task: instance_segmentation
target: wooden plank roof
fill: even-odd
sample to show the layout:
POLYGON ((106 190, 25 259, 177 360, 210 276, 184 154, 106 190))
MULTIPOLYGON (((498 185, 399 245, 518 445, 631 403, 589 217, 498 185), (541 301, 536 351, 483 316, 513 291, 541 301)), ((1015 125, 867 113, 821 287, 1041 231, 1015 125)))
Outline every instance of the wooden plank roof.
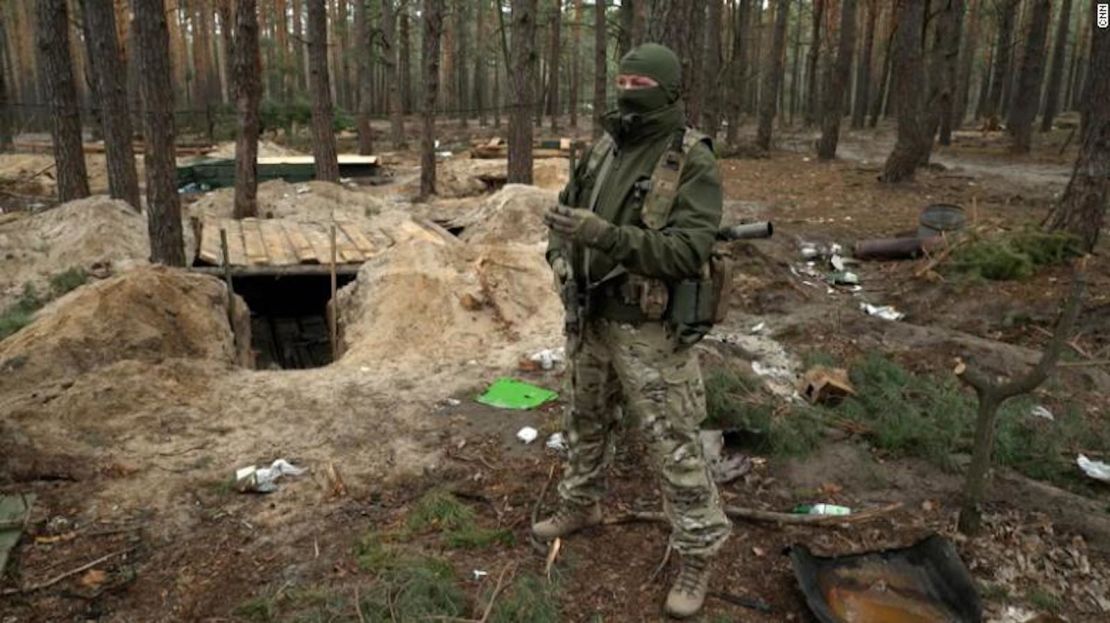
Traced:
MULTIPOLYGON (((220 237, 221 229, 227 234, 229 264, 235 269, 248 269, 252 267, 298 267, 328 265, 331 257, 331 222, 300 222, 287 219, 237 219, 205 218, 201 222, 195 265, 222 266, 223 258, 220 237)), ((357 265, 366 261, 380 250, 372 241, 374 237, 369 228, 350 221, 339 221, 335 223, 336 239, 336 261, 338 265, 357 265)))

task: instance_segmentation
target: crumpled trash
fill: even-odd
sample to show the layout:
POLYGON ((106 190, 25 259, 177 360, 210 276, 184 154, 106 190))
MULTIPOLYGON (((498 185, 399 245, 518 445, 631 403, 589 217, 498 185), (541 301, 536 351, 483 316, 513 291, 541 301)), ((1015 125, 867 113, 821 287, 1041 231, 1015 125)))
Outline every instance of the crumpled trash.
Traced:
POLYGON ((296 467, 284 459, 276 459, 269 467, 261 468, 252 465, 236 470, 236 487, 239 492, 244 493, 250 492, 269 493, 277 490, 276 480, 284 476, 293 476, 300 475, 306 472, 305 468, 296 467))
POLYGON ((483 570, 475 569, 472 572, 472 576, 473 580, 478 581, 487 576, 488 576, 488 572, 483 570))
POLYGON ((896 310, 893 306, 878 306, 867 303, 861 303, 860 308, 869 315, 876 316, 886 320, 896 321, 904 318, 905 314, 896 310))
POLYGON ((301 185, 296 187, 295 191, 298 195, 305 194, 309 193, 311 189, 308 185, 301 185))
POLYGON ((561 432, 556 432, 549 436, 546 442, 546 447, 560 453, 564 453, 568 451, 568 446, 564 434, 561 432))
POLYGON ((565 360, 565 347, 559 347, 554 349, 543 349, 529 356, 529 360, 540 365, 543 370, 551 370, 556 364, 561 363, 565 360))
POLYGON ((826 279, 828 283, 835 285, 858 285, 860 282, 859 276, 854 272, 841 270, 836 272, 830 273, 826 279))
POLYGON ((1037 405, 1032 408, 1030 413, 1032 416, 1046 419, 1050 420, 1054 420, 1054 414, 1048 409, 1042 405, 1037 405))
POLYGON ((1091 460, 1083 454, 1079 454, 1077 458, 1077 464, 1082 471, 1089 477, 1104 482, 1110 483, 1110 465, 1104 462, 1091 460))
POLYGON ((757 334, 763 332, 766 327, 766 322, 761 322, 750 328, 749 332, 753 334, 757 334))
POLYGON ((526 444, 529 444, 535 440, 538 436, 538 431, 532 427, 527 426, 520 429, 516 434, 517 438, 526 444))
POLYGON ((857 393, 851 383, 846 370, 841 368, 831 368, 823 366, 815 366, 802 375, 799 381, 799 391, 811 404, 837 404, 845 397, 857 393))
POLYGON ((738 453, 726 453, 723 431, 719 430, 701 430, 699 434, 699 439, 702 446, 704 456, 714 482, 721 484, 730 482, 750 472, 752 467, 751 457, 738 453))

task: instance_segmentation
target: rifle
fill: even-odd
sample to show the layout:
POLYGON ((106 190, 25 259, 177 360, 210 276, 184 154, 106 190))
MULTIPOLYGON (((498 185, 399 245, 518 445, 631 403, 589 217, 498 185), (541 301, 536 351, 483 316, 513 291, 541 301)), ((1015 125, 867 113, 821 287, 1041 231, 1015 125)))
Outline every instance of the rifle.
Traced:
POLYGON ((716 237, 718 241, 729 241, 745 239, 759 239, 772 237, 774 232, 773 224, 769 221, 759 221, 761 222, 743 223, 721 228, 718 232, 716 237))

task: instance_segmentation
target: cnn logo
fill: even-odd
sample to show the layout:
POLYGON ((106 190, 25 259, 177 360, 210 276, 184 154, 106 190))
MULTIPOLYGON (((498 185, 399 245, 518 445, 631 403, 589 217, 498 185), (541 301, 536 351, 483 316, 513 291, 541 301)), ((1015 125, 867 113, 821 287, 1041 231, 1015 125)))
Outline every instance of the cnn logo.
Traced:
POLYGON ((1110 4, 1104 3, 1099 3, 1097 6, 1097 15, 1096 20, 1098 28, 1105 29, 1110 25, 1110 4))

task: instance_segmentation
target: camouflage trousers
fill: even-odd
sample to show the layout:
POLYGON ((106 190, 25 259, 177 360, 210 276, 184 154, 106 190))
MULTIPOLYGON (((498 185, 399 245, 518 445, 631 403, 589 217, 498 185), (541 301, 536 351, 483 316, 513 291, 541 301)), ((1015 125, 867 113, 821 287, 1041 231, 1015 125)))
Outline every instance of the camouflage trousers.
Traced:
POLYGON ((671 545, 683 555, 709 555, 717 551, 730 533, 731 525, 723 511, 716 487, 709 473, 697 432, 706 412, 704 387, 696 355, 690 347, 676 348, 677 341, 660 322, 649 322, 636 326, 603 320, 590 320, 574 349, 569 346, 570 405, 566 411, 564 426, 570 454, 558 491, 564 503, 583 507, 600 501, 605 489, 605 471, 613 456, 617 401, 623 394, 625 410, 639 417, 653 448, 652 463, 660 480, 666 514, 672 526, 671 545))

